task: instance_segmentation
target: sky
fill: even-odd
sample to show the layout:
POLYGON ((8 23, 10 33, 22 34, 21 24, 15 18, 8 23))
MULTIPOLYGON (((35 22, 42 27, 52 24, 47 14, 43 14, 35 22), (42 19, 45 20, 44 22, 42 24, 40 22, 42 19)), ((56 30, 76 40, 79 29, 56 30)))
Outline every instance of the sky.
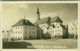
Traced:
POLYGON ((2 29, 4 30, 8 29, 7 30, 11 28, 11 26, 15 24, 17 22, 19 22, 17 21, 25 17, 25 19, 27 19, 31 21, 33 24, 36 20, 37 16, 36 11, 37 13, 37 9, 39 6, 40 14, 40 18, 44 18, 50 16, 50 17, 54 17, 58 16, 63 20, 63 24, 68 24, 76 21, 78 17, 78 5, 75 3, 3 3, 2 6, 2 20, 1 18, 2 22, 1 21, 2 25, 2 29))

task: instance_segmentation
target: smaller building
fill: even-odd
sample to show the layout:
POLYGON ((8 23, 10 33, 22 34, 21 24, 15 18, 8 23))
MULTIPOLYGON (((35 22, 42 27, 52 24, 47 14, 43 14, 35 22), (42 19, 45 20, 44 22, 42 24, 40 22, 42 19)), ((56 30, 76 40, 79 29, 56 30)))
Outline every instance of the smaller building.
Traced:
POLYGON ((56 25, 50 26, 48 30, 49 34, 51 34, 51 38, 68 38, 68 34, 67 31, 68 31, 66 27, 63 25, 57 24, 59 25, 54 26, 56 25))
POLYGON ((78 21, 74 21, 76 22, 69 24, 68 29, 70 39, 71 38, 77 38, 78 36, 78 27, 77 29, 78 25, 78 21))
MULTIPOLYGON (((67 27, 61 23, 63 23, 63 22, 58 16, 54 17, 49 17, 51 16, 44 18, 39 20, 35 22, 36 27, 37 25, 38 24, 42 31, 38 31, 38 32, 42 32, 44 34, 42 35, 47 34, 45 36, 50 34, 51 38, 68 38, 68 27, 67 27)), ((44 36, 42 37, 44 38, 44 36)))
POLYGON ((10 34, 8 30, 3 30, 2 33, 2 40, 4 41, 8 41, 10 37, 10 34))
POLYGON ((32 39, 36 39, 37 37, 37 27, 28 20, 24 19, 19 20, 16 24, 15 23, 12 27, 12 32, 10 38, 13 40, 21 40, 32 39))

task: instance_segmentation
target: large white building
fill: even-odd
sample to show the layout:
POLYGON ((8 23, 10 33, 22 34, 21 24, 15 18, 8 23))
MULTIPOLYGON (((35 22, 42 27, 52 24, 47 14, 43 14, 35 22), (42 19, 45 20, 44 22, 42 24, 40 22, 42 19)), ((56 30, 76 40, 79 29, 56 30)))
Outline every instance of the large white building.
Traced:
MULTIPOLYGON (((58 37, 57 36, 61 37, 66 36, 67 38, 68 34, 67 32, 69 31, 67 29, 69 28, 67 27, 62 24, 64 22, 58 17, 60 16, 52 17, 52 19, 49 15, 49 17, 46 17, 42 19, 40 17, 39 7, 37 10, 37 20, 34 24, 38 27, 39 27, 38 32, 40 32, 39 35, 43 35, 41 33, 45 34, 48 33, 52 36, 50 37, 56 37, 54 36, 58 37)), ((41 38, 41 37, 40 36, 40 38, 41 38)))
POLYGON ((32 39, 38 38, 37 37, 37 27, 28 20, 24 19, 22 19, 17 22, 17 23, 12 26, 12 33, 10 37, 10 39, 19 40, 32 39))
POLYGON ((75 22, 68 25, 68 30, 70 39, 71 38, 77 38, 78 34, 78 21, 75 21, 75 22))

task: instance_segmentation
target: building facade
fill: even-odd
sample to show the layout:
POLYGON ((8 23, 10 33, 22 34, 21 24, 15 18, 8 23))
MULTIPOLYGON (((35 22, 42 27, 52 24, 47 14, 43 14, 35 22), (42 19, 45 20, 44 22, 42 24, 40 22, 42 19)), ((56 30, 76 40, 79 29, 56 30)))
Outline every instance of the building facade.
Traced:
POLYGON ((36 39, 37 37, 37 27, 28 20, 24 19, 22 19, 17 22, 17 23, 12 26, 12 33, 10 37, 11 38, 15 40, 21 40, 32 39, 36 39))
POLYGON ((74 21, 76 22, 69 24, 68 29, 70 39, 71 38, 77 38, 78 36, 78 21, 74 21))

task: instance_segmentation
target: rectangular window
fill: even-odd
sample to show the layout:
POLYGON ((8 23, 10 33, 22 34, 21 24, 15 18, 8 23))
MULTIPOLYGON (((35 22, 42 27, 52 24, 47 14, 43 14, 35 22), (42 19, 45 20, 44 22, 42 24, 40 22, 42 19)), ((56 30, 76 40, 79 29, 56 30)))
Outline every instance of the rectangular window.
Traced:
POLYGON ((52 31, 51 32, 52 34, 52 31))
POLYGON ((54 31, 53 32, 54 34, 54 31))
POLYGON ((31 30, 31 27, 30 28, 31 30))
POLYGON ((77 28, 76 29, 77 31, 77 28))
POLYGON ((19 30, 18 33, 19 35, 19 30))
POLYGON ((19 30, 19 27, 18 28, 19 30))
POLYGON ((15 35, 15 32, 14 33, 15 35))
POLYGON ((16 28, 17 30, 17 27, 16 28))
POLYGON ((27 35, 27 30, 26 33, 27 35))
POLYGON ((42 28, 44 27, 42 26, 41 26, 42 28))
POLYGON ((51 27, 50 29, 52 29, 51 27))
POLYGON ((27 30, 27 27, 26 28, 27 30))
POLYGON ((76 32, 77 34, 77 31, 76 32))
POLYGON ((23 37, 19 38, 22 39, 22 38, 23 37))
POLYGON ((31 32, 30 33, 31 35, 31 32))
POLYGON ((22 31, 21 32, 22 34, 22 31))
POLYGON ((56 27, 59 28, 59 26, 56 27))
POLYGON ((21 28, 22 30, 22 27, 21 28))

